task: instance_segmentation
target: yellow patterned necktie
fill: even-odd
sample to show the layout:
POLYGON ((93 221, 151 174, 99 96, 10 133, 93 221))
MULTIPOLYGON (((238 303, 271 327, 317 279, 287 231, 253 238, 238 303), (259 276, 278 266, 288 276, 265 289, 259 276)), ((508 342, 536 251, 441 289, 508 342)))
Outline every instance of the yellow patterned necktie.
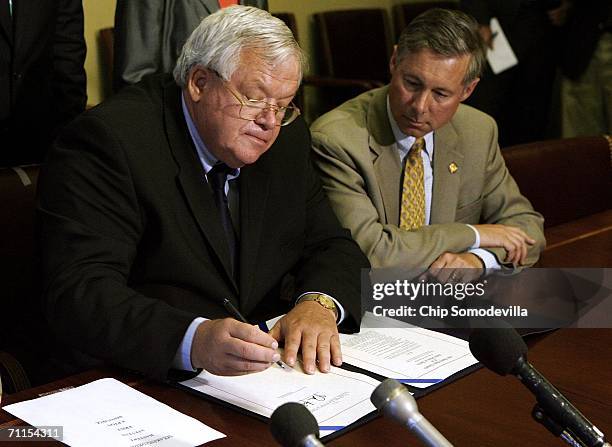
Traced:
POLYGON ((424 138, 417 138, 406 157, 403 178, 400 219, 400 228, 406 230, 411 230, 421 228, 425 223, 425 201, 424 178, 424 171, 421 153, 425 146, 424 138))

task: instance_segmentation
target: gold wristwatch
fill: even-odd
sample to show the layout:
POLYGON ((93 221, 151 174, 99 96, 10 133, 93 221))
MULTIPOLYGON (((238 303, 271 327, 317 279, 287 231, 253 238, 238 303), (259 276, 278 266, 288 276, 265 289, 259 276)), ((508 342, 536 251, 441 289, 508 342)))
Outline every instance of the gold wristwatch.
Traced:
POLYGON ((329 296, 322 294, 307 294, 299 299, 298 303, 306 301, 315 301, 326 309, 331 310, 334 314, 337 321, 338 318, 338 311, 336 306, 333 300, 329 296))

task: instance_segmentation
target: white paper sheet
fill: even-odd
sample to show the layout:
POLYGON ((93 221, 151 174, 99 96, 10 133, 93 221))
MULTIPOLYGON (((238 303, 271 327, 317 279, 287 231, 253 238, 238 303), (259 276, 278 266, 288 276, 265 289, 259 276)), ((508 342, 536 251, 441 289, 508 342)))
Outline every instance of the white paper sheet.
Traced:
POLYGON ((340 334, 343 358, 344 362, 386 377, 390 377, 419 388, 425 388, 441 381, 455 373, 478 362, 471 354, 468 342, 448 335, 410 325, 406 323, 384 317, 377 317, 367 311, 362 320, 360 334, 340 334))
POLYGON ((164 447, 180 447, 197 446, 226 436, 224 434, 209 427, 195 419, 185 415, 154 399, 114 379, 107 378, 98 380, 82 386, 43 397, 6 406, 3 409, 34 426, 63 426, 63 443, 75 447, 143 447, 147 446, 164 447))
POLYGON ((498 74, 518 64, 518 60, 513 50, 508 41, 504 32, 499 23, 498 19, 494 17, 490 22, 490 27, 493 34, 495 36, 492 41, 492 48, 487 48, 487 59, 494 74, 498 74))
POLYGON ((370 395, 380 382, 370 377, 333 367, 328 373, 317 372, 312 375, 304 374, 299 363, 292 370, 287 371, 275 366, 259 373, 233 377, 217 376, 204 371, 195 378, 180 383, 183 385, 266 417, 270 417, 277 407, 288 402, 298 402, 304 404, 312 413, 319 424, 321 437, 328 435, 349 425, 364 416, 376 410, 370 400, 370 395))

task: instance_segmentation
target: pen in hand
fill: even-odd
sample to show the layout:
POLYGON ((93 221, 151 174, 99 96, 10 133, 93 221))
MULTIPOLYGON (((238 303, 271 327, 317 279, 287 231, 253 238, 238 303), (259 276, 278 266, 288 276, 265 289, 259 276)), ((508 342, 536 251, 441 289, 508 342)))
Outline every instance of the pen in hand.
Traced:
MULTIPOLYGON (((237 308, 236 308, 228 298, 224 298, 223 305, 233 318, 244 323, 250 324, 237 308)), ((284 363, 280 360, 275 362, 277 366, 281 367, 283 369, 287 368, 284 363)))

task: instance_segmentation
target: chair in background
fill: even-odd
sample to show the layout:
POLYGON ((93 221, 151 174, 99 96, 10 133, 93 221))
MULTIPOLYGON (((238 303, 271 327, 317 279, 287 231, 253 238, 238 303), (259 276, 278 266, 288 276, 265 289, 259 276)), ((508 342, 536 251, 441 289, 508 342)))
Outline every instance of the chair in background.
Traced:
POLYGON ((37 164, 18 167, 0 169, 0 202, 2 206, 0 213, 0 245, 2 252, 0 259, 0 312, 2 319, 0 326, 0 371, 5 392, 14 392, 53 381, 67 374, 57 362, 57 343, 46 322, 43 312, 40 261, 36 232, 36 193, 40 168, 37 164))
POLYGON ((535 210, 543 214, 547 246, 540 259, 540 267, 612 267, 612 252, 610 248, 612 241, 612 137, 594 136, 552 140, 516 145, 501 150, 508 169, 517 183, 523 195, 529 199, 535 210), (597 257, 593 251, 601 252, 597 257))
POLYGON ((0 283, 2 288, 0 338, 0 372, 5 392, 16 392, 30 387, 30 379, 26 373, 36 368, 37 357, 30 348, 38 342, 42 342, 32 330, 32 326, 39 317, 40 281, 38 277, 34 222, 36 184, 38 176, 38 165, 18 168, 0 168, 0 201, 2 205, 2 214, 0 218, 0 245, 2 249, 0 260, 0 283))
POLYGON ((429 9, 435 8, 458 9, 459 5, 457 1, 427 1, 423 2, 414 2, 394 5, 392 9, 393 20, 396 39, 397 40, 402 31, 415 17, 429 9))
POLYGON ((612 175, 611 150, 606 139, 600 136, 561 139, 522 144, 504 148, 502 152, 508 168, 525 196, 531 201, 535 209, 544 215, 546 228, 607 211, 612 225, 612 175))
POLYGON ((389 22, 386 10, 382 9, 352 9, 346 10, 330 11, 314 14, 318 40, 317 44, 321 75, 328 79, 350 79, 358 82, 355 87, 341 90, 335 88, 325 92, 323 110, 328 110, 366 90, 386 84, 389 80, 389 61, 391 53, 391 35, 389 22))
MULTIPOLYGON (((308 123, 313 120, 321 114, 327 112, 344 101, 342 99, 330 100, 330 94, 334 94, 341 98, 349 98, 381 85, 379 82, 372 82, 368 80, 308 74, 304 76, 302 84, 294 101, 303 112, 308 105, 308 109, 304 116, 308 123), (312 87, 315 93, 321 93, 319 101, 306 101, 304 87, 312 87), (313 108, 317 110, 310 110, 313 108)), ((288 12, 281 12, 271 14, 283 21, 290 28, 294 35, 295 39, 299 42, 299 36, 296 17, 294 13, 288 12)))
POLYGON ((389 81, 389 61, 391 53, 391 36, 386 9, 352 9, 350 10, 330 11, 314 14, 315 23, 318 31, 322 74, 337 78, 360 79, 385 84, 389 81))

